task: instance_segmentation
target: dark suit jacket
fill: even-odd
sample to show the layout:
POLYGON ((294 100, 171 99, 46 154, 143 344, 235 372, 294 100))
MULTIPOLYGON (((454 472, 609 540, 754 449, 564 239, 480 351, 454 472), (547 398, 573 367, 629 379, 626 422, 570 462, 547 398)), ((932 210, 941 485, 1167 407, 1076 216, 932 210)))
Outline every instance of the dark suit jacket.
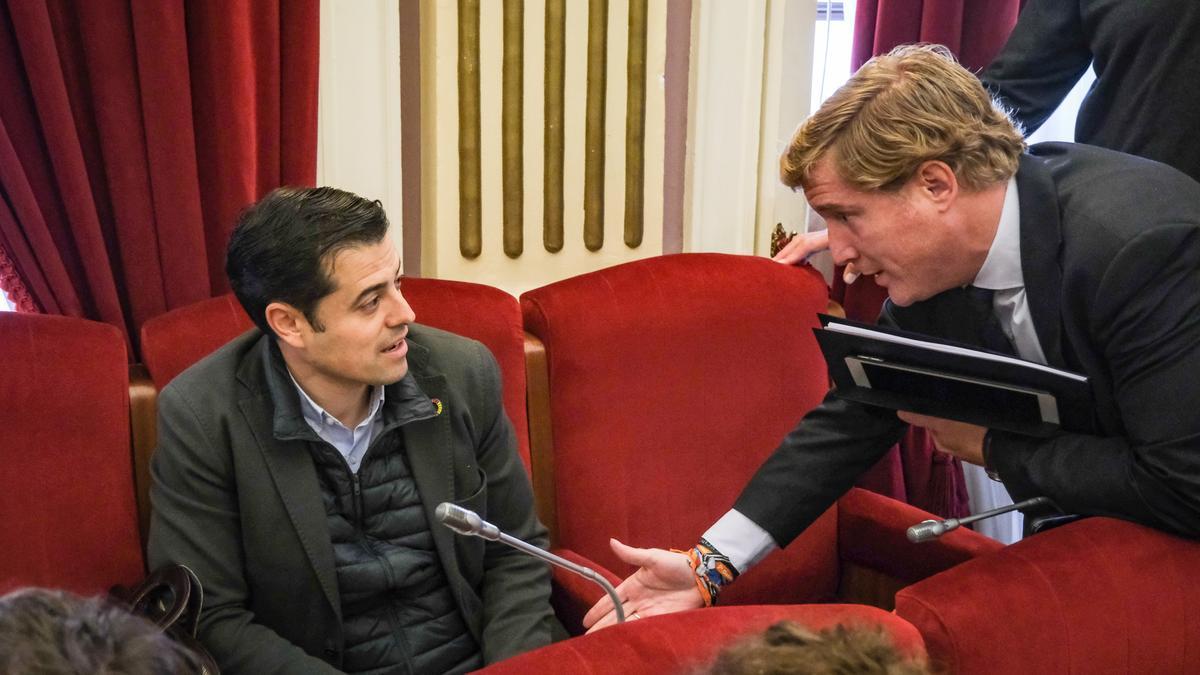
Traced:
MULTIPOLYGON (((152 518, 149 542, 149 564, 182 563, 195 570, 204 587, 204 605, 199 638, 230 673, 332 673, 342 658, 341 613, 331 542, 317 477, 307 444, 287 431, 300 425, 298 399, 280 407, 270 397, 265 372, 272 365, 270 339, 253 329, 183 373, 164 389, 159 399, 159 445, 152 461, 152 518)), ((498 366, 482 344, 417 324, 409 330, 409 375, 424 394, 443 401, 444 413, 402 426, 411 467, 452 593, 488 663, 550 642, 549 574, 546 566, 499 543, 458 536, 436 522, 434 508, 446 500, 476 511, 513 535, 546 547, 546 531, 535 517, 529 480, 518 456, 512 426, 503 411, 498 366)), ((389 399, 404 380, 388 388, 389 399)))
POLYGON ((1200 181, 1200 117, 1194 113, 1200 104, 1200 89, 1195 84, 1200 78, 1200 4, 1192 0, 1027 0, 1003 50, 979 76, 987 88, 1007 104, 1030 134, 1056 110, 1085 70, 1092 66, 1097 76, 1080 107, 1075 126, 1074 140, 1168 163, 1200 181))
MULTIPOLYGON (((1063 420, 1065 431, 1044 440, 993 431, 991 458, 1014 500, 1047 495, 1066 512, 1119 517, 1189 536, 1200 536, 1200 184, 1163 164, 1085 145, 1050 143, 1035 146, 1022 158, 1016 177, 1019 192, 1022 271, 1035 327, 1048 364, 1084 373, 1092 380, 1094 409, 1089 414, 1063 420)), ((745 488, 734 507, 769 532, 779 545, 786 545, 829 506, 899 438, 904 428, 893 412, 844 401, 831 394, 792 431, 745 488), (794 500, 780 495, 804 495, 794 500)), ((881 320, 907 330, 979 345, 979 332, 961 289, 954 289, 903 309, 886 302, 881 320)))

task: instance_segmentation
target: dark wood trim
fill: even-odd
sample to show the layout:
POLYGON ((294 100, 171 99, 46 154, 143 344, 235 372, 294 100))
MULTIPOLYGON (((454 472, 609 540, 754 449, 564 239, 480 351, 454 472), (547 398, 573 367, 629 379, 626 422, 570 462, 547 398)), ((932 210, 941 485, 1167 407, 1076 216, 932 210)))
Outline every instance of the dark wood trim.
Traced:
POLYGON ((149 495, 150 480, 149 463, 157 443, 157 391, 145 367, 140 364, 132 364, 129 368, 129 390, 131 433, 131 450, 135 497, 138 512, 139 530, 143 552, 147 544, 151 511, 149 495))
POLYGON ((559 540, 556 504, 556 491, 547 358, 544 345, 540 339, 529 332, 525 332, 525 347, 528 427, 530 437, 531 477, 538 516, 549 531, 551 546, 556 546, 559 540))

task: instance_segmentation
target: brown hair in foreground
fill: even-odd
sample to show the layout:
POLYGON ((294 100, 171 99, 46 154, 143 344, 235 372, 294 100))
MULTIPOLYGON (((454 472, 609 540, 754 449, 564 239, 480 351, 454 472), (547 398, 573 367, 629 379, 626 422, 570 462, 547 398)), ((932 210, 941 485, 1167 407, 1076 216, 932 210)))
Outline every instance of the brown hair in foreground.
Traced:
POLYGON ((924 161, 942 160, 954 171, 959 182, 968 189, 978 190, 1011 177, 1026 146, 1022 132, 970 71, 961 66, 943 45, 904 45, 868 61, 811 116, 800 125, 781 158, 781 181, 792 189, 805 187, 816 163, 827 155, 833 158, 838 175, 851 186, 863 191, 899 189, 924 161))
POLYGON ((931 672, 924 661, 903 655, 896 649, 889 636, 880 627, 849 627, 841 625, 814 632, 794 622, 783 621, 769 627, 764 633, 747 638, 724 649, 706 671, 706 675, 927 675, 931 672))
POLYGON ((0 674, 36 673, 40 675, 193 675, 201 672, 200 665, 190 652, 164 634, 154 625, 101 598, 83 598, 63 591, 31 588, 15 591, 0 598, 0 674))

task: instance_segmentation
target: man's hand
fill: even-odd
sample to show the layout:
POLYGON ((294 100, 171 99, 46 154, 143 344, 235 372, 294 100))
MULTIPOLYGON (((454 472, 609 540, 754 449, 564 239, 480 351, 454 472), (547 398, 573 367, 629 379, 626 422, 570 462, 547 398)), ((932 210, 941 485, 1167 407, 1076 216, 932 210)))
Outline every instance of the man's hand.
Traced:
POLYGON ((983 440, 988 429, 980 426, 907 412, 898 412, 897 416, 903 421, 915 426, 923 427, 931 434, 936 448, 969 463, 984 466, 983 449, 983 440))
POLYGON ((794 235, 791 239, 771 260, 785 264, 796 265, 803 263, 811 254, 826 250, 829 246, 827 229, 803 234, 794 235))
MULTIPOLYGON (((639 566, 638 570, 616 587, 617 596, 621 599, 627 620, 697 608, 704 606, 693 572, 686 556, 661 549, 642 549, 627 546, 612 538, 609 543, 615 554, 624 562, 639 566)), ((616 615, 610 598, 606 595, 589 610, 583 620, 583 625, 589 633, 617 622, 616 615)))

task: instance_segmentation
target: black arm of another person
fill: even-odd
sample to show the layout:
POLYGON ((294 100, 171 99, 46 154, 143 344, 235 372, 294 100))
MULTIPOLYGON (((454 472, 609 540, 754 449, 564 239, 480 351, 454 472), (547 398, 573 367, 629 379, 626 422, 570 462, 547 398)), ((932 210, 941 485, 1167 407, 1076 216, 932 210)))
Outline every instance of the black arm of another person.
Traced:
POLYGON ((1091 63, 1093 58, 1080 14, 1079 2, 1072 0, 1030 0, 1022 11, 1015 27, 1002 51, 980 75, 984 85, 1007 105, 1029 135, 1037 130, 1056 109, 1091 63))

